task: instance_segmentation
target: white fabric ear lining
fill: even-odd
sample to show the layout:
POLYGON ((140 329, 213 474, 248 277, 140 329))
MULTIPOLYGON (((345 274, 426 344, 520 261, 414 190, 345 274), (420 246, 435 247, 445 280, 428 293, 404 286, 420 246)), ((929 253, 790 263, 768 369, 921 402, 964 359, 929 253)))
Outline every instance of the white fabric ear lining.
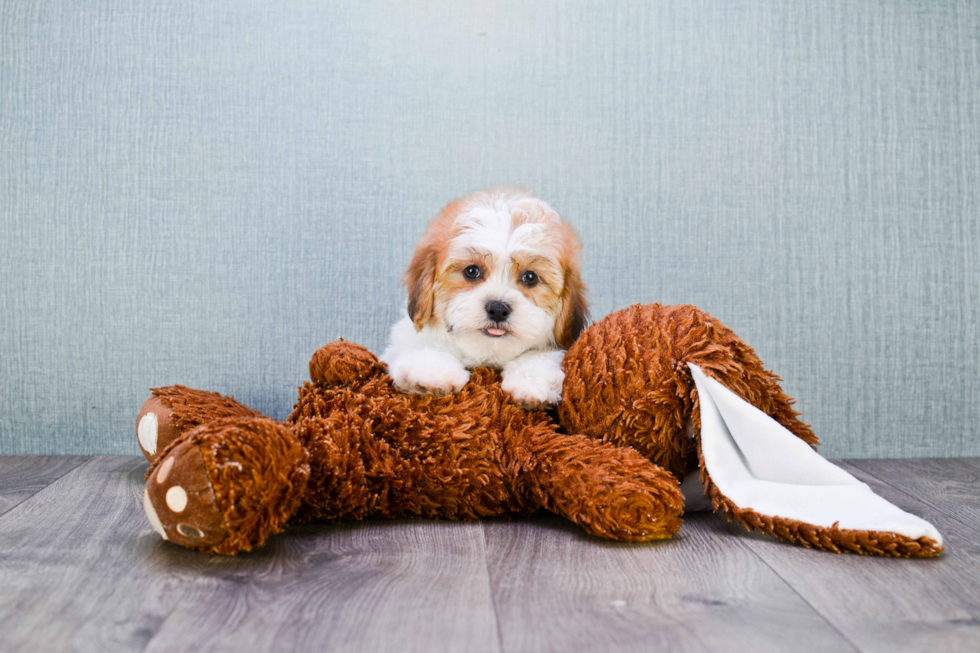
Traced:
POLYGON ((820 456, 811 447, 763 412, 742 399, 719 382, 706 376, 698 366, 688 363, 698 391, 701 423, 701 448, 704 464, 716 488, 735 505, 768 516, 799 521, 830 529, 837 522, 839 529, 895 533, 913 539, 929 537, 942 546, 942 537, 932 524, 899 508, 878 496, 864 483, 820 456))

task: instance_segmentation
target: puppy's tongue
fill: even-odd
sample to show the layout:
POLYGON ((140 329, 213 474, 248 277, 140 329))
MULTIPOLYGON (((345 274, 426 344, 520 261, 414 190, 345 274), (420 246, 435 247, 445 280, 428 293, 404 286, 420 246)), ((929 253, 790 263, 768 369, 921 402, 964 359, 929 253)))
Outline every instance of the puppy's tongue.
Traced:
POLYGON ((492 336, 502 336, 506 334, 506 330, 497 328, 487 328, 487 333, 492 336))

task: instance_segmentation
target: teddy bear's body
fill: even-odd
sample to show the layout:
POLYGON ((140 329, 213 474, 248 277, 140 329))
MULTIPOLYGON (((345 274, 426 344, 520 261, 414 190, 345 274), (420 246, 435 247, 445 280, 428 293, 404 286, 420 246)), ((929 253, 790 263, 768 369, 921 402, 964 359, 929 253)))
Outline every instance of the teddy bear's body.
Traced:
POLYGON ((413 517, 467 519, 509 514, 529 514, 542 507, 555 510, 598 534, 627 539, 649 539, 674 533, 680 524, 652 519, 681 511, 675 480, 634 452, 582 437, 562 434, 546 412, 522 410, 501 390, 499 373, 479 368, 461 392, 441 397, 396 392, 378 359, 361 347, 340 341, 320 349, 311 363, 312 382, 301 387, 299 401, 289 420, 310 453, 311 468, 306 500, 299 513, 302 519, 329 520, 370 517, 413 517), (614 494, 647 499, 650 517, 621 528, 613 518, 618 504, 614 494), (599 516, 588 504, 607 499, 611 514, 599 516), (358 375, 352 383, 349 360, 358 358, 358 375))
POLYGON ((318 350, 310 363, 311 381, 302 385, 294 411, 284 423, 273 421, 227 397, 177 386, 155 389, 137 419, 140 444, 151 463, 143 502, 151 522, 165 539, 213 553, 233 553, 257 546, 292 522, 401 517, 464 519, 531 513, 543 507, 579 524, 594 535, 630 542, 671 537, 679 529, 683 503, 677 481, 701 463, 702 478, 717 508, 747 525, 816 548, 896 555, 936 555, 935 542, 890 538, 858 530, 841 539, 838 531, 782 520, 760 521, 731 502, 712 485, 699 448, 701 425, 697 390, 687 365, 695 365, 808 445, 817 441, 753 351, 724 326, 695 307, 650 305, 619 311, 587 329, 566 355, 563 399, 558 407, 563 433, 548 412, 522 409, 501 390, 498 372, 478 368, 462 391, 442 398, 396 391, 382 363, 365 348, 339 340, 318 350))

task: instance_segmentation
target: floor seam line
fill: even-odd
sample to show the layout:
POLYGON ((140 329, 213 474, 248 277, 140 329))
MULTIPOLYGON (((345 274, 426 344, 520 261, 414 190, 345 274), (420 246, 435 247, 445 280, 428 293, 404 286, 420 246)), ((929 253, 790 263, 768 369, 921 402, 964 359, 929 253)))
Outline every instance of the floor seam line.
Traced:
POLYGON ((498 649, 503 653, 505 651, 500 621, 494 589, 494 585, 490 569, 487 541, 487 534, 483 520, 479 520, 484 549, 484 560, 487 573, 488 585, 490 596, 491 605, 493 612, 498 641, 498 649))

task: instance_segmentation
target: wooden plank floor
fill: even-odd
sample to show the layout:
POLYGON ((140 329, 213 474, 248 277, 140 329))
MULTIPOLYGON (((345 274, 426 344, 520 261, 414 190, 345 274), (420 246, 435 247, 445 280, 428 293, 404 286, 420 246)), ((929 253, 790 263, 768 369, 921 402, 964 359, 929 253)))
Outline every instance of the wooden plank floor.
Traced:
POLYGON ((0 457, 0 651, 476 651, 944 651, 980 651, 980 459, 851 461, 842 464, 892 502, 932 521, 946 537, 948 552, 935 560, 893 560, 816 552, 753 536, 711 514, 688 515, 679 536, 669 542, 629 545, 596 539, 555 517, 463 523, 419 521, 369 522, 295 528, 273 539, 263 550, 233 558, 205 556, 161 541, 145 521, 140 500, 145 464, 142 459, 118 457, 0 457))

